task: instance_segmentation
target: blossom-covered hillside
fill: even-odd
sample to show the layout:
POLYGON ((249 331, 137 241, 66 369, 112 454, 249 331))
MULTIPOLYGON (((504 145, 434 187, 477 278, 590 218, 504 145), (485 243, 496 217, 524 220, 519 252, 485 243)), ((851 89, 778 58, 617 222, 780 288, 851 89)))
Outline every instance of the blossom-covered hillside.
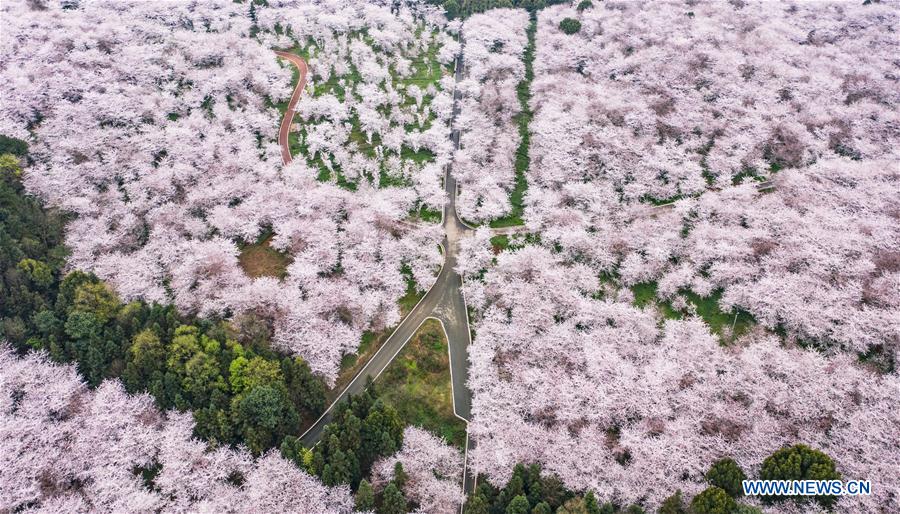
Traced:
POLYGON ((375 4, 337 2, 321 4, 303 3, 259 10, 259 26, 281 34, 273 40, 281 47, 293 47, 308 58, 311 74, 306 98, 298 106, 300 115, 295 126, 298 138, 292 145, 319 174, 320 179, 329 180, 351 190, 370 187, 392 188, 394 195, 405 199, 414 198, 414 210, 438 213, 446 200, 441 184, 443 168, 451 159, 452 146, 448 137, 452 106, 452 69, 447 66, 454 58, 458 44, 444 28, 446 20, 432 8, 416 5, 395 12, 375 4))
POLYGON ((900 508, 900 0, 169 0, 0 0, 0 461, 0 512, 312 512, 518 514, 889 514, 900 508), (746 480, 818 487, 815 495, 752 491, 746 480))
POLYGON ((515 89, 524 78, 525 70, 523 59, 526 43, 527 12, 520 9, 497 9, 487 13, 474 15, 463 24, 462 31, 464 42, 462 61, 465 75, 458 88, 462 96, 457 126, 460 131, 460 147, 454 162, 453 173, 461 187, 457 209, 463 219, 480 222, 508 214, 510 207, 508 197, 514 185, 514 171, 515 152, 521 141, 513 118, 521 111, 515 89))
MULTIPOLYGON (((434 171, 426 188, 375 188, 363 182, 355 193, 316 179, 320 171, 300 161, 283 168, 275 138, 280 116, 270 104, 290 95, 290 72, 279 67, 272 50, 250 37, 253 27, 245 5, 215 2, 181 3, 161 11, 151 3, 87 2, 75 9, 13 1, 3 3, 4 33, 0 72, 6 84, 0 122, 1 132, 29 140, 33 162, 25 176, 27 187, 51 205, 75 214, 68 226, 69 266, 92 271, 112 284, 123 298, 174 303, 184 311, 220 315, 251 310, 271 321, 278 347, 304 357, 315 371, 333 380, 342 354, 354 353, 365 330, 392 326, 400 320, 397 301, 407 289, 401 266, 408 265, 419 288, 428 288, 440 263, 438 227, 404 223, 422 198, 434 209, 443 202, 434 171), (239 265, 240 248, 268 235, 289 262, 282 278, 248 276, 239 265)), ((372 7, 369 22, 391 16, 389 9, 372 7)))
POLYGON ((900 47, 891 32, 898 19, 896 7, 888 5, 729 3, 638 3, 601 5, 581 11, 560 5, 540 12, 535 66, 531 158, 526 216, 530 230, 540 231, 544 244, 559 244, 567 258, 592 266, 598 273, 614 275, 623 285, 658 284, 657 299, 685 306, 684 294, 717 299, 724 310, 739 309, 769 329, 783 331, 803 343, 859 352, 884 352, 894 359, 900 346, 900 303, 896 294, 900 240, 898 225, 898 95, 890 60, 900 47), (567 36, 558 26, 568 16, 581 20, 580 32, 567 36), (653 204, 677 200, 674 209, 654 208, 653 204))

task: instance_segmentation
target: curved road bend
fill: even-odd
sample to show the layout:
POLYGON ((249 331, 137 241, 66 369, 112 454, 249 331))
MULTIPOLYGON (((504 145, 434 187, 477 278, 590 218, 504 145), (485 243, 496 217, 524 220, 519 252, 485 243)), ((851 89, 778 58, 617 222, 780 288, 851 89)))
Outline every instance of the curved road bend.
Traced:
MULTIPOLYGON (((311 447, 318 442, 324 428, 332 419, 335 406, 349 395, 359 394, 364 390, 368 378, 376 379, 392 361, 427 318, 436 318, 442 322, 448 341, 454 414, 468 422, 471 415, 471 393, 467 386, 468 371, 467 347, 471 340, 466 305, 461 291, 462 279, 455 271, 459 241, 472 230, 464 225, 457 216, 455 208, 457 185, 448 167, 445 171, 444 186, 448 199, 443 212, 443 225, 445 236, 442 243, 445 261, 434 284, 420 301, 400 323, 391 335, 319 418, 300 438, 304 446, 311 447)), ((297 55, 278 51, 277 55, 291 61, 300 70, 300 78, 295 88, 280 127, 279 138, 284 164, 293 162, 288 139, 297 101, 305 85, 308 68, 306 62, 297 55)), ((475 485, 475 478, 468 475, 467 461, 464 468, 463 486, 466 493, 472 492, 475 485)), ((462 71, 461 61, 458 57, 455 69, 456 82, 461 81, 462 71)), ((459 91, 454 91, 453 120, 458 113, 459 91)), ((455 147, 459 149, 459 132, 454 129, 451 134, 455 147)), ((475 443, 466 438, 466 456, 475 443)))
MULTIPOLYGON (((454 270, 459 241, 468 230, 455 215, 455 197, 451 193, 444 209, 444 263, 435 282, 421 300, 401 322, 385 342, 321 416, 300 438, 304 446, 311 447, 317 443, 326 424, 331 421, 334 408, 349 395, 355 395, 364 391, 369 377, 375 380, 391 362, 427 318, 436 318, 441 321, 448 339, 454 412, 459 417, 468 421, 471 413, 471 394, 467 388, 467 346, 470 340, 467 312, 461 291, 462 279, 454 270)), ((447 171, 445 178, 445 189, 449 194, 456 189, 456 183, 447 171)))
POLYGON ((282 158, 285 165, 292 163, 289 141, 289 135, 291 126, 295 113, 295 108, 305 86, 308 68, 306 62, 300 57, 292 53, 280 51, 274 52, 280 57, 288 60, 298 68, 300 75, 298 82, 289 101, 287 109, 283 117, 279 131, 278 141, 282 151, 282 158))

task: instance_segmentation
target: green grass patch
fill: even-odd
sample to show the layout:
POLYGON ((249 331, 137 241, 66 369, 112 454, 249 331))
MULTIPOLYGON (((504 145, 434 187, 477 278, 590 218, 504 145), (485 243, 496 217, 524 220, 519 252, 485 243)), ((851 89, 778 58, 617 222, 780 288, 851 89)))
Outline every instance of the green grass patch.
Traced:
POLYGON ((490 238, 490 242, 492 246, 492 249, 495 254, 499 253, 501 251, 508 249, 510 244, 510 240, 509 236, 505 235, 499 235, 490 238))
POLYGON ((640 308, 644 308, 654 304, 659 307, 660 311, 665 319, 681 319, 683 315, 671 307, 671 303, 658 301, 656 296, 657 286, 656 282, 648 282, 634 285, 631 289, 634 296, 634 305, 640 308))
MULTIPOLYGON (((729 343, 746 333, 754 326, 755 320, 751 314, 738 308, 735 312, 725 312, 718 306, 723 292, 719 290, 705 298, 689 290, 679 291, 695 309, 697 314, 710 328, 711 332, 718 336, 723 345, 729 343)), ((657 306, 665 319, 683 319, 683 314, 673 308, 670 302, 660 301, 657 297, 657 284, 653 282, 635 284, 631 289, 634 295, 634 305, 640 308, 644 308, 651 305, 657 306)))
POLYGON ((530 143, 529 125, 533 116, 529 103, 531 96, 530 87, 534 76, 533 67, 535 48, 536 14, 532 11, 530 25, 527 30, 528 43, 524 52, 525 70, 525 79, 517 85, 517 94, 521 107, 521 111, 515 118, 521 140, 516 152, 515 167, 515 181, 513 189, 509 195, 511 208, 509 215, 491 221, 489 225, 494 228, 523 225, 524 196, 529 186, 525 175, 530 163, 529 149, 530 143))
POLYGON ((415 152, 413 149, 406 146, 401 146, 401 158, 411 160, 419 164, 423 164, 427 162, 433 162, 435 155, 431 150, 423 148, 415 152))
POLYGON ((757 171, 753 168, 743 168, 739 173, 735 174, 732 178, 732 185, 736 186, 742 184, 746 178, 754 181, 761 182, 765 179, 758 175, 757 171))
POLYGON ((673 203, 686 197, 683 195, 679 194, 677 195, 665 198, 656 198, 649 195, 645 195, 640 198, 640 202, 650 204, 656 206, 660 206, 673 203))
POLYGON ((442 214, 441 210, 429 209, 426 205, 422 204, 419 208, 412 211, 411 216, 413 219, 417 219, 427 223, 440 223, 442 219, 442 214))
POLYGON ((634 296, 634 305, 640 308, 643 308, 656 301, 656 294, 657 284, 654 282, 649 282, 645 283, 640 283, 630 287, 634 296))
POLYGON ((494 254, 498 254, 502 251, 511 250, 517 250, 530 245, 540 245, 541 241, 539 234, 527 233, 519 233, 510 235, 504 234, 493 236, 490 240, 494 254))
POLYGON ((287 274, 287 266, 292 262, 292 258, 284 252, 279 251, 271 247, 272 234, 268 234, 264 239, 253 244, 248 244, 240 246, 240 254, 238 258, 241 268, 250 276, 254 278, 264 276, 274 277, 282 280, 287 274))
POLYGON ((307 155, 304 153, 306 150, 306 145, 301 142, 298 133, 293 131, 289 131, 288 136, 288 145, 292 156, 307 155))
POLYGON ((420 329, 378 379, 382 400, 396 409, 405 423, 418 426, 440 436, 460 449, 465 447, 466 424, 454 415, 452 393, 450 381, 448 343, 440 323, 432 318, 424 322, 420 329))
POLYGON ((723 339, 733 326, 733 333, 727 338, 729 342, 746 333, 755 324, 755 320, 751 314, 740 309, 733 313, 723 312, 718 305, 722 295, 722 291, 718 290, 708 297, 704 298, 690 291, 681 293, 696 307, 697 313, 710 327, 711 331, 723 339))
POLYGON ((358 151, 363 153, 370 158, 375 158, 375 148, 380 145, 380 136, 377 134, 373 134, 371 144, 369 141, 365 133, 361 128, 358 117, 354 115, 351 121, 352 126, 349 138, 351 143, 355 144, 358 151))
POLYGON ((406 290, 404 295, 399 301, 402 316, 406 316, 422 298, 424 296, 425 292, 420 291, 416 282, 412 274, 411 268, 407 265, 403 263, 401 270, 406 282, 406 290))

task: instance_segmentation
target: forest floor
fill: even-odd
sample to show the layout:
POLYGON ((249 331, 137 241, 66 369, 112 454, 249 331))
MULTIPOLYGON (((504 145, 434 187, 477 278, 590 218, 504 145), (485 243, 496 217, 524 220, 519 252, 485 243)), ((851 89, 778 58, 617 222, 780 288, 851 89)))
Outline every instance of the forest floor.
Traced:
POLYGON ((291 257, 287 254, 271 247, 272 234, 266 234, 257 243, 240 245, 239 264, 248 276, 254 278, 266 276, 282 279, 287 275, 287 267, 292 261, 291 257))
POLYGON ((399 412, 401 418, 406 424, 418 426, 442 437, 449 443, 462 450, 465 446, 466 423, 454 414, 449 360, 448 343, 441 325, 436 319, 430 318, 423 323, 416 334, 378 379, 379 388, 382 392, 380 398, 399 412))

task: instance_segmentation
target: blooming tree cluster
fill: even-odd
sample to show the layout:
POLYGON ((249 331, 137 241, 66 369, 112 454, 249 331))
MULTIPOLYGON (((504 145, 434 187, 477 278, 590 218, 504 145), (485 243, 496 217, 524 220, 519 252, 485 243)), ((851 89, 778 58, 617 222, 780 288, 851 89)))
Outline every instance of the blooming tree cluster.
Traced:
POLYGON ((634 237, 621 248, 625 256, 619 269, 623 280, 629 283, 658 277, 658 295, 668 300, 688 289, 705 296, 718 289, 724 290, 720 305, 726 311, 736 306, 753 314, 757 322, 770 329, 782 328, 801 343, 814 343, 827 349, 863 353, 878 350, 896 360, 900 355, 900 205, 900 180, 896 158, 855 162, 845 159, 822 160, 801 173, 786 172, 775 177, 776 191, 762 195, 747 185, 707 194, 678 206, 668 220, 636 221, 629 228, 644 235, 660 225, 679 226, 684 237, 634 237))
POLYGON ((892 57, 900 48, 889 28, 898 22, 897 9, 881 5, 792 4, 757 6, 743 2, 681 3, 604 4, 581 11, 559 5, 539 13, 533 101, 532 142, 526 220, 547 245, 559 245, 568 257, 619 279, 624 286, 657 281, 659 299, 683 307, 686 290, 704 297, 722 293, 721 310, 741 308, 769 329, 782 329, 802 342, 859 352, 877 350, 896 357, 900 341, 898 194, 898 91, 891 79, 892 57), (564 17, 580 18, 582 30, 566 36, 557 26, 564 17), (648 202, 682 198, 673 210, 648 208, 648 202), (774 179, 774 192, 757 193, 755 179, 774 179))
MULTIPOLYGON (((703 474, 717 458, 732 457, 753 474, 764 458, 783 445, 805 443, 831 454, 843 475, 891 485, 899 479, 898 372, 879 373, 860 363, 857 354, 875 351, 896 363, 900 344, 900 256, 897 95, 889 69, 899 44, 890 35, 898 13, 888 5, 786 4, 780 16, 746 2, 682 3, 604 3, 582 11, 562 5, 539 12, 525 221, 536 237, 512 251, 491 252, 490 231, 483 229, 461 243, 457 269, 464 274, 466 300, 476 313, 475 339, 469 351, 475 467, 503 484, 517 462, 538 462, 574 489, 590 488, 606 499, 655 507, 676 489, 692 495, 705 487, 703 474), (758 323, 748 334, 724 348, 686 302, 686 293, 720 297, 719 309, 748 311, 758 323), (664 320, 659 310, 635 308, 631 285, 654 282, 658 299, 681 311, 682 320, 664 320), (566 36, 558 27, 566 16, 581 21, 581 30, 566 36), (680 199, 670 208, 649 208, 650 201, 680 199), (765 177, 771 188, 757 187, 765 177)), ((900 501, 890 485, 869 498, 843 498, 838 509, 877 513, 900 501)))
POLYGON ((255 460, 244 449, 208 448, 205 443, 192 438, 193 422, 189 413, 159 413, 148 395, 129 396, 118 381, 107 381, 94 391, 88 389, 73 366, 52 364, 40 353, 17 358, 5 344, 0 350, 0 366, 5 370, 0 380, 0 455, 4 455, 5 469, 0 478, 0 510, 24 512, 234 512, 236 508, 249 506, 261 512, 287 512, 301 505, 313 512, 351 513, 353 502, 347 486, 329 488, 273 451, 255 460))
POLYGON ((351 188, 364 182, 407 189, 414 193, 418 205, 433 210, 442 209, 445 196, 441 184, 443 167, 450 161, 452 146, 449 139, 449 125, 452 112, 452 79, 446 66, 454 57, 458 45, 442 28, 447 22, 432 6, 402 6, 394 13, 387 7, 361 2, 329 2, 318 4, 299 2, 282 7, 261 10, 258 19, 263 28, 283 30, 291 36, 282 45, 297 46, 310 55, 308 98, 299 104, 299 141, 308 162, 331 180, 351 188))
POLYGON ((458 450, 450 446, 443 440, 418 427, 410 426, 405 429, 403 436, 403 446, 399 452, 392 456, 381 460, 373 467, 373 484, 377 487, 382 486, 394 478, 395 465, 399 462, 408 476, 403 491, 407 500, 418 504, 416 512, 432 514, 451 514, 458 511, 464 499, 461 486, 463 470, 463 459, 458 450))
MULTIPOLYGON (((113 285, 123 298, 174 303, 182 310, 203 314, 253 311, 271 321, 277 345, 306 359, 313 370, 332 380, 342 354, 355 351, 364 330, 390 326, 399 320, 397 301, 407 289, 401 267, 408 264, 419 287, 429 287, 440 264, 438 226, 403 223, 421 195, 437 206, 442 200, 433 183, 427 189, 359 187, 356 193, 317 180, 318 171, 303 161, 283 168, 275 139, 280 114, 267 103, 288 97, 291 73, 279 66, 271 50, 250 37, 252 21, 245 4, 200 1, 173 5, 161 12, 153 3, 87 2, 67 10, 54 3, 8 1, 2 5, 4 24, 0 62, 4 100, 0 113, 0 132, 28 139, 34 164, 25 173, 26 186, 52 206, 74 213, 67 232, 71 266, 92 271, 113 285), (274 232, 272 245, 292 258, 285 280, 248 277, 238 265, 239 242, 253 242, 268 227, 274 232)), ((389 38, 398 27, 385 22, 382 38, 389 38)))
POLYGON ((830 3, 737 2, 646 2, 606 3, 581 11, 569 6, 557 6, 540 11, 532 102, 534 111, 531 179, 549 186, 586 179, 608 181, 611 192, 626 203, 646 198, 661 200, 698 193, 710 185, 724 188, 738 175, 768 176, 771 168, 798 168, 839 155, 863 160, 891 153, 898 135, 896 106, 900 96, 895 85, 893 56, 899 46, 892 32, 897 20, 896 6, 830 3), (567 35, 558 28, 561 19, 578 18, 583 26, 577 34, 567 35))
POLYGON ((526 30, 529 20, 527 12, 521 9, 498 9, 469 17, 462 26, 464 79, 457 86, 461 96, 456 126, 460 133, 460 148, 455 157, 452 172, 461 188, 457 201, 458 212, 465 220, 484 221, 503 216, 510 211, 509 193, 513 190, 515 179, 515 154, 521 140, 514 118, 521 110, 517 95, 517 87, 525 75, 524 53, 527 42, 526 30))
POLYGON ((868 478, 882 487, 870 497, 843 499, 843 508, 857 512, 875 512, 900 500, 893 485, 900 477, 900 451, 895 443, 900 436, 900 377, 895 373, 881 376, 857 364, 855 357, 844 354, 828 357, 815 351, 785 348, 778 338, 760 328, 730 347, 723 347, 698 317, 661 323, 654 311, 635 308, 627 299, 601 293, 600 279, 588 265, 567 261, 564 255, 535 245, 500 254, 492 266, 472 244, 465 263, 467 301, 481 314, 470 351, 470 386, 475 394, 470 435, 477 443, 472 453, 475 470, 487 473, 494 484, 506 483, 516 462, 539 462, 545 471, 557 474, 572 489, 593 489, 600 497, 626 504, 640 501, 653 508, 679 488, 690 496, 706 487, 703 475, 711 463, 722 457, 732 457, 746 470, 758 470, 762 460, 783 445, 806 443, 831 455, 845 478, 868 478), (476 275, 486 267, 482 281, 476 275))

